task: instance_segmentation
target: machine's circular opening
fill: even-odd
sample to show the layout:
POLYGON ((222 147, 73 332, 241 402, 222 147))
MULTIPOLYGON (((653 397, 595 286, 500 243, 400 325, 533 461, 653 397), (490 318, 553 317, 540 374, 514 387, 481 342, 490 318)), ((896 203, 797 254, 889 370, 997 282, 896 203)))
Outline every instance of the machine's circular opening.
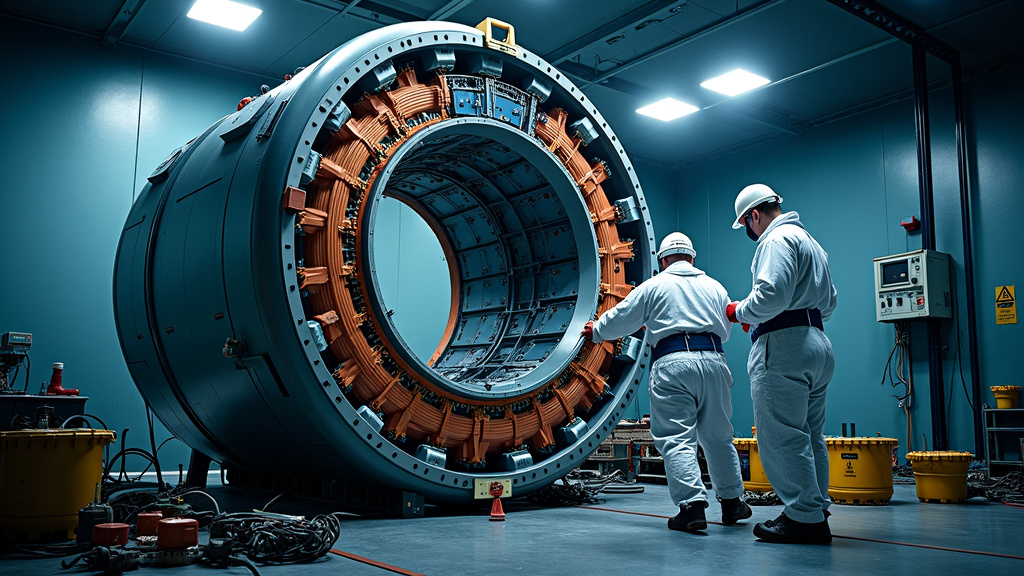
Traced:
POLYGON ((373 248, 376 267, 375 276, 383 304, 390 321, 401 335, 409 349, 421 362, 431 364, 449 322, 452 283, 450 277, 448 260, 437 235, 428 223, 408 204, 391 197, 382 197, 372 226, 376 231, 391 230, 391 234, 376 234, 373 248))
MULTIPOLYGON (((398 148, 370 190, 364 222, 379 218, 381 196, 400 198, 428 222, 452 262, 451 316, 431 367, 413 352, 383 303, 377 278, 368 279, 369 304, 374 307, 386 339, 395 345, 395 351, 418 375, 458 395, 478 399, 498 399, 528 393, 554 380, 572 360, 582 344, 578 331, 595 306, 600 272, 592 221, 575 183, 555 155, 525 134, 489 119, 464 119, 442 122, 421 130, 398 148), (577 246, 595 246, 595 250, 581 254, 577 246)), ((362 226, 372 268, 379 270, 377 242, 391 242, 381 227, 362 226)), ((449 309, 449 302, 423 301, 422 305, 449 309)))

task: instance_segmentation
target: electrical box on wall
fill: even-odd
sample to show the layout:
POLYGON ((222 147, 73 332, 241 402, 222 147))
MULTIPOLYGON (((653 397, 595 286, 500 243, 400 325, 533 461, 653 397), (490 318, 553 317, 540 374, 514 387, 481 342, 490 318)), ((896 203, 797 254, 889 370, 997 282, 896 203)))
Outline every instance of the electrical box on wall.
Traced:
POLYGON ((877 293, 876 306, 876 321, 885 322, 922 318, 952 318, 952 307, 950 285, 950 258, 948 254, 929 250, 919 250, 905 253, 874 258, 874 274, 877 293))

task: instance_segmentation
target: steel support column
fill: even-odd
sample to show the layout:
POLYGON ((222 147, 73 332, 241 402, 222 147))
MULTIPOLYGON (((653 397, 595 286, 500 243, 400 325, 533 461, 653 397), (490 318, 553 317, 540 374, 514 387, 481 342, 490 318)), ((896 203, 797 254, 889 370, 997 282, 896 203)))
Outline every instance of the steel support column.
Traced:
POLYGON ((953 63, 952 74, 953 94, 960 202, 962 226, 966 309, 968 330, 969 362, 971 381, 971 394, 973 398, 973 426, 975 438, 975 455, 985 454, 985 444, 982 419, 981 398, 981 381, 978 356, 977 319, 976 315, 974 273, 970 210, 971 202, 968 171, 963 98, 962 89, 962 73, 960 60, 953 63))
MULTIPOLYGON (((922 45, 916 43, 913 47, 913 65, 915 100, 915 117, 917 137, 918 172, 922 228, 922 249, 935 250, 935 232, 928 105, 927 84, 926 54, 922 45)), ((926 321, 927 331, 929 379, 933 448, 937 450, 947 449, 945 403, 942 373, 941 340, 939 332, 940 320, 929 317, 926 321)))

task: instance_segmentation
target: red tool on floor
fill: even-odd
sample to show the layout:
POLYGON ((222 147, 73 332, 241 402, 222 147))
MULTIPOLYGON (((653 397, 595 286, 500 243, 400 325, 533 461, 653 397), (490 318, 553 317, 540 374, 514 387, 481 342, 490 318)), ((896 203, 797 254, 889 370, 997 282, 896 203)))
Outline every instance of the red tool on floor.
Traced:
POLYGON ((490 521, 505 521, 505 514, 503 511, 500 499, 501 494, 503 493, 504 487, 501 482, 492 482, 489 488, 489 492, 494 498, 492 505, 490 517, 490 521))

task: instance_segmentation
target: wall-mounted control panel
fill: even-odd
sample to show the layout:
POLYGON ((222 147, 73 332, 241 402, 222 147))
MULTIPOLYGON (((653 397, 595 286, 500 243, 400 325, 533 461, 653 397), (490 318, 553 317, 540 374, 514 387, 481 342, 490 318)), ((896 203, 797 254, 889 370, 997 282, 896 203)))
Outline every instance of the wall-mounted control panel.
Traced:
POLYGON ((906 253, 874 258, 874 275, 877 294, 876 303, 876 321, 889 322, 927 317, 952 318, 952 301, 950 289, 950 258, 948 254, 929 250, 918 250, 906 253))

